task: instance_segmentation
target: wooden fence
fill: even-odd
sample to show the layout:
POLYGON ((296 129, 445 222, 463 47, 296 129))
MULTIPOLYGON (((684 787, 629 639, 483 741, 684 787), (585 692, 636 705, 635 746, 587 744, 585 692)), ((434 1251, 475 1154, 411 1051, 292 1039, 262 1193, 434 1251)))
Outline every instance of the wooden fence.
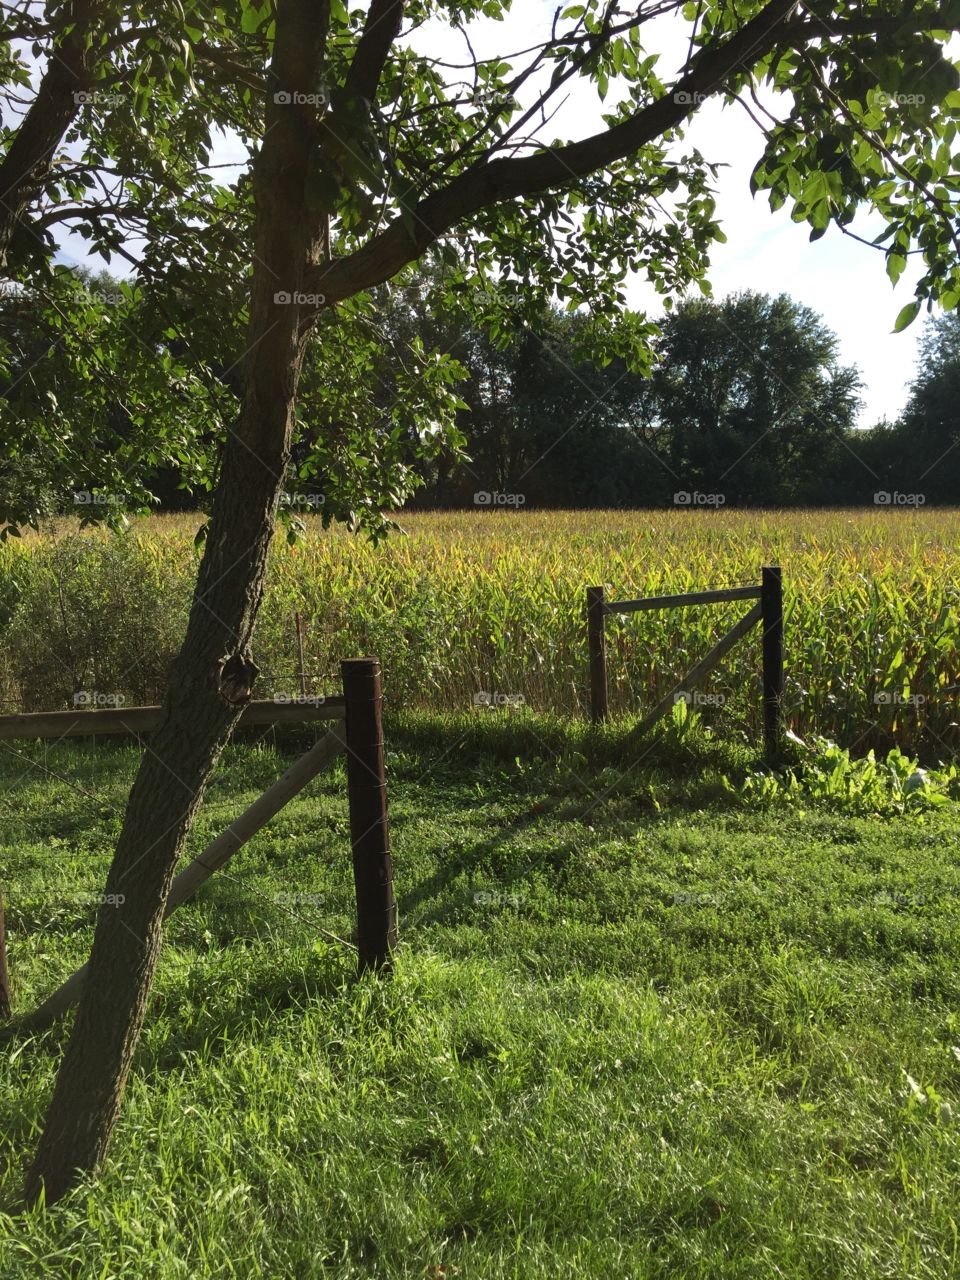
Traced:
MULTIPOLYGON (((341 662, 343 696, 288 702, 256 702, 248 704, 238 723, 248 725, 327 720, 336 723, 301 757, 173 880, 164 917, 190 899, 197 890, 315 777, 345 753, 357 921, 357 943, 360 970, 384 968, 398 940, 387 813, 380 662, 373 657, 341 662)), ((94 734, 143 734, 160 723, 161 707, 141 707, 125 710, 109 709, 0 717, 0 738, 56 738, 94 734)), ((30 1030, 51 1024, 77 1002, 88 970, 84 965, 23 1022, 30 1030)), ((4 941, 3 904, 0 896, 0 1017, 9 1017, 11 1003, 4 941)))
POLYGON ((703 605, 740 600, 758 601, 714 646, 674 689, 659 702, 642 722, 639 730, 646 731, 668 712, 678 693, 696 687, 755 625, 762 623, 762 666, 764 745, 768 759, 776 758, 780 744, 780 712, 783 690, 783 593, 780 566, 768 566, 761 569, 761 584, 675 595, 668 595, 621 601, 607 601, 603 586, 587 587, 586 606, 591 698, 591 718, 596 724, 606 721, 608 714, 605 620, 608 615, 703 605))

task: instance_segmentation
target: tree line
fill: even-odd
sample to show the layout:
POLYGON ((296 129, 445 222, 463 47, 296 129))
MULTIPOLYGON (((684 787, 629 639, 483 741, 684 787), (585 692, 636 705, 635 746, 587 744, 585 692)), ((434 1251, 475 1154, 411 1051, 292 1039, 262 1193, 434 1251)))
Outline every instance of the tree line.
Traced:
POLYGON ((923 334, 916 376, 901 414, 866 429, 856 427, 863 386, 858 370, 840 363, 837 338, 812 309, 784 296, 745 292, 717 300, 706 297, 684 301, 666 315, 652 344, 653 360, 647 370, 631 369, 622 357, 602 364, 585 356, 579 341, 585 318, 545 307, 538 325, 525 327, 498 344, 476 327, 438 333, 430 318, 417 318, 425 339, 442 341, 465 369, 457 421, 465 440, 466 459, 446 452, 428 466, 413 506, 461 507, 499 492, 503 504, 545 507, 645 507, 702 505, 771 506, 859 505, 907 494, 931 503, 955 502, 960 494, 960 317, 956 311, 930 319, 923 334))
MULTIPOLYGON (((874 502, 952 503, 960 492, 960 315, 950 311, 928 320, 906 406, 898 416, 865 429, 856 426, 863 384, 857 369, 840 363, 837 338, 816 312, 787 296, 745 291, 717 301, 707 296, 683 300, 656 326, 628 311, 615 322, 622 354, 597 356, 589 317, 546 302, 525 318, 484 309, 432 306, 436 281, 427 272, 378 299, 378 340, 365 354, 367 438, 398 471, 368 498, 392 506, 405 499, 411 508, 482 506, 592 507, 856 505, 874 502), (448 400, 455 393, 455 424, 429 448, 421 439, 437 390, 418 372, 428 366, 448 400)), ((26 298, 9 295, 0 300, 0 332, 19 356, 0 383, 6 401, 39 398, 41 409, 70 423, 85 392, 66 351, 44 328, 26 298), (36 370, 42 355, 46 366, 39 388, 36 370)), ((289 508, 340 514, 353 498, 334 457, 322 453, 322 441, 350 434, 344 419, 357 408, 341 377, 339 396, 303 400, 303 427, 293 450, 286 501, 289 508)), ((145 472, 139 501, 165 511, 203 508, 207 494, 191 458, 173 456, 145 472)), ((48 514, 76 509, 76 492, 97 501, 89 489, 62 490, 38 453, 26 451, 0 466, 0 490, 34 491, 37 504, 48 514)), ((134 430, 123 402, 98 400, 97 455, 122 456, 134 430)), ((123 285, 107 274, 78 271, 75 278, 96 296, 124 303, 123 285)), ((126 324, 140 333, 154 330, 154 301, 133 291, 126 324)), ((208 359, 229 384, 229 348, 212 343, 208 359)), ((160 388, 167 416, 176 416, 177 387, 160 388)), ((175 335, 165 338, 173 362, 185 354, 175 335)))

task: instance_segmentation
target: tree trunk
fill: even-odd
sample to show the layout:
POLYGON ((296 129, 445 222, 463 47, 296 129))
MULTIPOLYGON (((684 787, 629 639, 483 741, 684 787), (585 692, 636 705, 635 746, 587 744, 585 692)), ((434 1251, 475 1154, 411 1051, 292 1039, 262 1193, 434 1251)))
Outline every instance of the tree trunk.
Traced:
MULTIPOLYGON (((103 1159, 117 1116, 143 1020, 160 947, 164 909, 176 865, 206 783, 251 693, 257 672, 250 656, 251 639, 262 595, 269 548, 290 449, 298 378, 307 333, 298 334, 299 306, 275 301, 275 293, 297 294, 319 247, 318 218, 305 206, 304 181, 316 132, 315 109, 293 103, 278 104, 268 93, 263 144, 255 162, 256 237, 242 403, 238 426, 225 443, 222 471, 183 646, 174 667, 161 724, 151 736, 132 789, 105 893, 98 919, 85 985, 36 1156, 26 1176, 26 1196, 32 1201, 44 1190, 47 1203, 57 1201, 82 1173, 94 1170, 103 1159)), ((321 70, 327 7, 312 0, 284 0, 279 4, 271 79, 277 89, 306 97, 313 93, 321 70)))
MULTIPOLYGON (((0 166, 0 270, 6 267, 10 246, 27 209, 39 191, 65 132, 78 113, 81 103, 77 96, 91 87, 97 53, 96 41, 90 38, 94 23, 102 14, 97 0, 76 0, 65 15, 66 35, 58 40, 41 81, 34 101, 19 127, 0 166)), ((37 233, 26 230, 32 241, 37 233)))

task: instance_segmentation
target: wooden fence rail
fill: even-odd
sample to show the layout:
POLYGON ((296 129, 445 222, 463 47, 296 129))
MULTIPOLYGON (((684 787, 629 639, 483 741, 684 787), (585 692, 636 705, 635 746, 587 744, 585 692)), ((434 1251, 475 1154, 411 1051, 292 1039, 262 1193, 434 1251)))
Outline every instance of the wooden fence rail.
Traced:
MULTIPOLYGON (((386 967, 398 940, 387 817, 387 799, 381 707, 380 663, 376 658, 361 658, 341 663, 344 695, 317 703, 253 703, 257 717, 240 723, 270 723, 265 709, 281 710, 280 721, 334 719, 338 722, 174 878, 165 908, 164 919, 185 902, 314 778, 346 753, 351 840, 357 906, 359 970, 386 967)), ((26 1030, 39 1030, 52 1024, 78 1001, 88 972, 86 964, 72 974, 46 1001, 17 1025, 26 1030)), ((0 1017, 9 1016, 8 984, 3 943, 3 909, 0 897, 0 1017)), ((34 736, 36 716, 1 718, 32 722, 20 736, 34 736)), ((48 714, 90 720, 100 712, 48 714)), ((122 904, 104 901, 100 910, 119 910, 122 904)), ((136 708, 154 714, 159 708, 136 708)), ((112 726, 99 732, 118 732, 112 726)))
MULTIPOLYGON (((125 708, 103 708, 29 713, 0 716, 0 739, 29 738, 59 738, 109 734, 126 734, 137 735, 150 732, 160 723, 162 708, 157 705, 125 708)), ((346 702, 342 696, 323 698, 306 698, 287 701, 269 700, 249 702, 238 721, 241 727, 344 719, 346 702)))
POLYGON ((641 598, 637 600, 604 604, 604 613, 624 614, 641 611, 701 605, 710 603, 748 599, 760 599, 762 587, 753 585, 677 595, 641 598))
POLYGON ((755 625, 762 623, 762 663, 764 746, 767 757, 772 760, 779 753, 781 710, 783 690, 783 598, 781 569, 778 565, 762 568, 760 584, 674 595, 654 596, 634 600, 608 601, 601 585, 586 588, 586 608, 590 682, 591 718, 595 724, 605 721, 609 716, 605 634, 605 617, 658 609, 671 609, 740 600, 759 600, 758 604, 734 625, 670 693, 661 699, 640 725, 640 732, 646 731, 667 713, 680 692, 695 688, 755 625))

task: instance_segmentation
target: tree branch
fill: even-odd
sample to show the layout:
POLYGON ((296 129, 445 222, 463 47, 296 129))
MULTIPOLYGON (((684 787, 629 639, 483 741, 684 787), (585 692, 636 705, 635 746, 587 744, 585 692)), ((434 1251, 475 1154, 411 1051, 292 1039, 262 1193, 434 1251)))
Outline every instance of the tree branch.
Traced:
POLYGON ((70 11, 67 33, 53 49, 34 101, 22 122, 0 166, 0 268, 5 267, 16 225, 37 192, 49 169, 54 151, 79 110, 76 94, 89 88, 97 52, 93 43, 87 48, 87 39, 100 12, 97 0, 76 0, 70 11))
POLYGON ((375 98, 382 70, 389 52, 399 33, 403 14, 403 0, 371 0, 366 23, 345 81, 345 88, 348 94, 358 96, 372 102, 375 98))
POLYGON ((470 168, 445 187, 422 200, 413 211, 414 225, 412 233, 399 217, 369 243, 351 255, 311 269, 307 289, 323 296, 326 307, 390 278, 410 262, 420 257, 438 238, 457 223, 481 209, 514 198, 530 195, 577 180, 632 154, 691 114, 700 95, 714 94, 732 74, 767 54, 782 34, 797 0, 774 0, 719 48, 704 50, 694 69, 674 85, 674 92, 650 103, 624 122, 580 141, 523 158, 502 158, 470 168))
POLYGON ((231 83, 245 86, 259 93, 266 93, 266 78, 245 66, 230 54, 237 52, 214 46, 205 41, 199 41, 194 47, 194 53, 198 62, 204 62, 226 72, 230 78, 231 83))

